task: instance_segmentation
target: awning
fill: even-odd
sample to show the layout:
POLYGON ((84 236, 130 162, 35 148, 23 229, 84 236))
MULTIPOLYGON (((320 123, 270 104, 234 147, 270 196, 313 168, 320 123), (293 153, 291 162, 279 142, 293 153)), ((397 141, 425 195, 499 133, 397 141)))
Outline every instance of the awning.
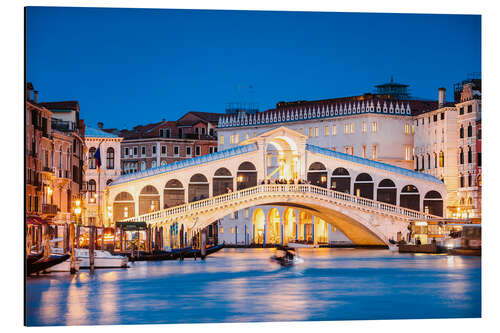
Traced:
POLYGON ((30 216, 26 218, 26 224, 29 225, 35 225, 54 224, 50 221, 48 221, 36 216, 30 216))

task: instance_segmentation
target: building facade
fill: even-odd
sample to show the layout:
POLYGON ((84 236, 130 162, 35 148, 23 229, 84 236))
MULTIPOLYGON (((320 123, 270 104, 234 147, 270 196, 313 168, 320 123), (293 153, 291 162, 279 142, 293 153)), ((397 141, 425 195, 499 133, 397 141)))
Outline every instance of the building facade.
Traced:
POLYGON ((37 216, 47 221, 59 224, 75 221, 73 210, 74 202, 81 199, 84 172, 83 163, 85 126, 83 120, 78 119, 79 107, 77 102, 38 103, 38 92, 34 91, 33 85, 28 82, 26 93, 27 97, 26 106, 26 216, 37 216), (72 109, 73 117, 68 119, 60 116, 58 112, 62 106, 72 109))
POLYGON ((86 130, 85 142, 87 149, 87 155, 85 161, 86 175, 86 190, 85 195, 86 209, 85 218, 86 224, 91 225, 103 226, 107 227, 111 226, 112 212, 104 205, 104 201, 102 200, 105 187, 115 179, 121 175, 121 152, 120 145, 122 138, 95 128, 87 127, 86 130), (101 165, 98 171, 95 155, 97 149, 100 149, 101 165))

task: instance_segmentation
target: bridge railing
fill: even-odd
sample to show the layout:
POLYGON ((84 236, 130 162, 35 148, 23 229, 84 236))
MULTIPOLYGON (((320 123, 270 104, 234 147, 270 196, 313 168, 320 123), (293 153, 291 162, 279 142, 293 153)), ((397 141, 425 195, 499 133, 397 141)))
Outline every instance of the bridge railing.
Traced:
POLYGON ((437 218, 437 216, 430 214, 390 204, 369 199, 312 185, 304 184, 264 184, 253 187, 221 195, 198 201, 192 202, 174 207, 141 215, 123 220, 130 222, 150 222, 167 218, 171 216, 185 213, 199 209, 216 206, 226 203, 231 203, 240 199, 249 198, 259 194, 288 193, 308 193, 331 198, 340 201, 353 203, 359 206, 368 208, 377 209, 387 213, 403 215, 403 216, 414 219, 426 219, 437 218))

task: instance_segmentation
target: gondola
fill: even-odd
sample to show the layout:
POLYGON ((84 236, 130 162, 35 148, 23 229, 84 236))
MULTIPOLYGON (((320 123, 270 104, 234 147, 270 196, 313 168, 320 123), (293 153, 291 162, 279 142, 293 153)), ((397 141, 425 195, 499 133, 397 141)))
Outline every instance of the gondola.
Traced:
POLYGON ((26 260, 27 264, 29 265, 37 261, 43 257, 43 253, 38 253, 40 254, 32 254, 28 255, 27 259, 26 260))
POLYGON ((48 257, 42 258, 32 263, 27 265, 27 274, 30 275, 36 273, 37 273, 61 263, 70 258, 70 254, 63 254, 61 255, 52 255, 48 257))
MULTIPOLYGON (((200 249, 191 249, 191 250, 184 252, 182 255, 183 258, 200 258, 202 257, 200 249)), ((208 248, 207 247, 205 256, 207 256, 216 252, 224 248, 225 244, 219 244, 221 245, 216 245, 208 248)))

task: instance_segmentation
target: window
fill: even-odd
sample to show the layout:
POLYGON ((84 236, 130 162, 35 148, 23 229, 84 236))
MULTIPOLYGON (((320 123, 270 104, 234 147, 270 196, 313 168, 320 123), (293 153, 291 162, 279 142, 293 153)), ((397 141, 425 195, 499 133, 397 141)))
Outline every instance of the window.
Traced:
POLYGON ((468 187, 469 187, 473 186, 472 181, 472 175, 470 172, 468 175, 468 187))
POLYGON ((365 133, 366 131, 366 122, 363 121, 362 124, 362 132, 365 133))
POLYGON ((430 155, 428 152, 427 157, 428 170, 429 169, 431 169, 431 162, 430 155))
POLYGON ((478 152, 477 155, 477 164, 480 168, 481 166, 481 159, 482 155, 481 157, 481 152, 478 152))
POLYGON ((424 120, 426 119, 422 118, 421 124, 424 125, 424 120))
POLYGON ((222 234, 224 233, 224 228, 221 226, 219 229, 219 233, 222 234))
POLYGON ((224 145, 224 136, 221 135, 219 138, 219 141, 220 145, 224 145))
POLYGON ((438 116, 439 115, 435 114, 433 116, 433 121, 436 122, 437 122, 438 118, 438 116))
POLYGON ((107 150, 106 157, 106 162, 107 160, 106 167, 108 169, 114 169, 114 149, 111 147, 110 146, 107 150))
POLYGON ((464 130, 463 125, 461 125, 460 130, 460 138, 464 138, 464 130))
POLYGON ((409 134, 410 132, 410 128, 409 124, 405 124, 404 131, 405 134, 409 134))
POLYGON ((440 115, 440 119, 443 120, 445 119, 445 114, 443 111, 440 115))
POLYGON ((346 122, 346 124, 344 124, 344 133, 347 134, 349 133, 349 126, 346 122))
POLYGON ((161 146, 161 153, 162 155, 166 155, 167 153, 167 147, 165 146, 161 146))
POLYGON ((472 150, 470 146, 468 148, 468 163, 472 163, 472 150))
POLYGON ((366 145, 363 145, 362 148, 362 157, 365 158, 366 158, 366 145))
POLYGON ((347 154, 348 154, 349 150, 349 147, 345 147, 344 149, 344 153, 347 154))
POLYGON ((209 154, 215 153, 214 152, 214 147, 210 146, 209 149, 209 154))
POLYGON ((409 161, 410 159, 411 161, 411 147, 409 146, 405 146, 405 160, 409 161))
POLYGON ((312 137, 313 135, 313 128, 311 128, 313 127, 309 128, 309 137, 312 137))
POLYGON ((146 154, 146 148, 147 147, 143 146, 141 148, 141 156, 145 156, 146 154))
POLYGON ((325 136, 329 136, 329 126, 328 125, 324 127, 324 134, 325 136))
POLYGON ((127 156, 129 155, 129 148, 127 147, 125 148, 124 149, 124 155, 127 156))
POLYGON ((233 143, 238 143, 239 141, 239 134, 236 134, 235 137, 235 142, 233 143))
POLYGON ((350 148, 350 155, 354 155, 354 150, 352 145, 350 148))
POLYGON ((96 162, 94 154, 95 156, 96 149, 95 147, 91 147, 89 150, 88 155, 88 165, 89 169, 96 169, 96 162))
POLYGON ((235 138, 234 140, 234 135, 231 135, 230 138, 230 144, 234 144, 235 138))
POLYGON ((245 210, 245 218, 248 219, 249 217, 249 210, 247 207, 245 210))
POLYGON ((463 150, 464 149, 460 148, 459 158, 460 162, 460 164, 464 164, 464 155, 463 150))
POLYGON ((187 156, 191 156, 192 151, 191 153, 191 147, 189 146, 187 147, 186 148, 186 154, 187 156))
POLYGON ((166 138, 170 138, 171 136, 171 129, 169 128, 168 127, 165 131, 166 138))
POLYGON ((418 171, 419 169, 419 158, 417 158, 419 157, 415 158, 415 171, 418 171))
POLYGON ((462 106, 459 110, 459 114, 462 115, 464 114, 464 109, 462 106))
POLYGON ((354 123, 351 123, 350 128, 350 133, 354 133, 354 123))
POLYGON ((318 127, 315 127, 314 131, 315 137, 318 137, 319 133, 319 131, 318 127))
POLYGON ((477 132, 477 139, 480 140, 481 140, 482 131, 480 127, 477 132))
POLYGON ((437 155, 438 154, 434 153, 434 168, 437 168, 438 166, 438 162, 437 155))
POLYGON ((464 176, 462 175, 460 175, 460 187, 463 188, 464 186, 464 176))
POLYGON ((376 159, 377 155, 377 147, 378 146, 374 145, 372 147, 372 159, 376 159))
POLYGON ((230 229, 231 234, 234 234, 235 230, 234 226, 233 228, 232 226, 230 229))
POLYGON ((467 129, 468 133, 468 137, 472 137, 472 126, 470 122, 467 129))
POLYGON ((152 146, 152 155, 155 156, 156 156, 156 145, 152 146))
POLYGON ((153 160, 152 163, 152 168, 155 168, 157 165, 156 160, 153 160))
POLYGON ((195 129, 195 134, 198 135, 199 133, 199 129, 197 126, 195 129))
POLYGON ((245 139, 248 140, 249 138, 249 133, 246 133, 245 135, 245 139))
POLYGON ((472 113, 472 105, 468 105, 467 108, 467 113, 472 113))
POLYGON ((94 196, 96 192, 96 181, 92 179, 88 181, 87 186, 87 190, 89 194, 89 198, 91 199, 94 199, 94 196))
POLYGON ((332 135, 334 135, 335 137, 336 133, 336 125, 333 125, 332 128, 332 135))
POLYGON ((411 133, 414 134, 415 132, 415 125, 412 125, 411 128, 411 133))
POLYGON ((141 171, 145 170, 146 168, 146 162, 145 161, 141 161, 141 171))
POLYGON ((133 156, 136 157, 137 157, 138 153, 138 147, 133 147, 133 156))
POLYGON ((440 167, 444 167, 444 153, 441 151, 439 154, 439 165, 440 167))
POLYGON ((195 155, 197 156, 201 155, 201 148, 200 146, 196 146, 195 149, 195 155))
POLYGON ((179 147, 178 146, 174 146, 174 156, 177 156, 175 157, 179 156, 179 147))
POLYGON ((372 123, 372 132, 377 132, 377 122, 375 121, 373 122, 372 123))

